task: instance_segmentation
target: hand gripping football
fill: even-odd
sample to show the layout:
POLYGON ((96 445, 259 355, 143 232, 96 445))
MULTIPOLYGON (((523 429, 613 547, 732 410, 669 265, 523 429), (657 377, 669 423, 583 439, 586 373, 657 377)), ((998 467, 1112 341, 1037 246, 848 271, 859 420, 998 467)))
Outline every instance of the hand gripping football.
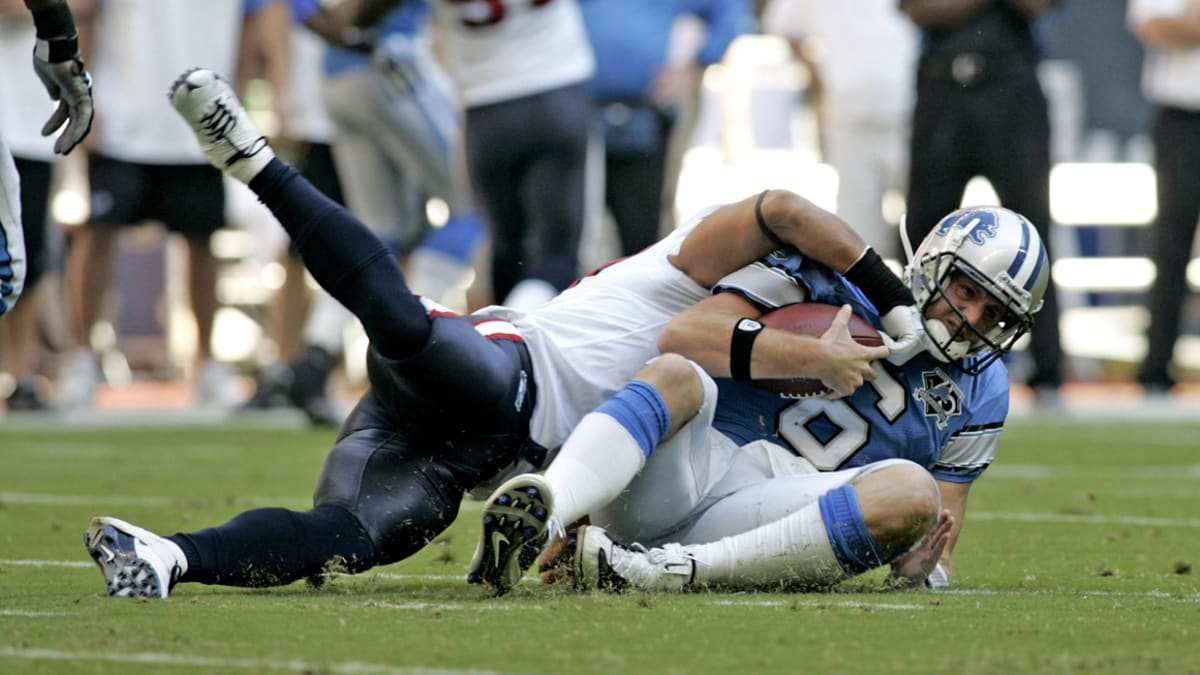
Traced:
MULTIPOLYGON (((758 318, 765 326, 807 336, 820 337, 828 329, 839 310, 839 306, 813 302, 805 302, 782 306, 758 318)), ((752 381, 759 387, 782 394, 789 398, 806 398, 825 395, 830 391, 820 380, 808 378, 790 379, 761 379, 752 381)), ((867 346, 879 346, 884 344, 879 331, 858 315, 852 314, 847 327, 855 342, 867 346)))

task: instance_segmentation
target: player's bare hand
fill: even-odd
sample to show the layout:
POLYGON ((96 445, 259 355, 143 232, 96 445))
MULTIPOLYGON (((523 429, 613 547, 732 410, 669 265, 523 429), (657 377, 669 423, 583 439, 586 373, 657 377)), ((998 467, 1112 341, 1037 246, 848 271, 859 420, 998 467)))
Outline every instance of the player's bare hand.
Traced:
POLYGON ((943 509, 939 515, 938 521, 917 547, 893 563, 890 577, 897 585, 921 587, 926 579, 935 569, 949 541, 954 519, 949 510, 943 509))
POLYGON ((566 536, 556 535, 538 557, 535 561, 541 583, 546 585, 571 583, 570 571, 572 567, 577 533, 580 526, 589 523, 587 516, 567 527, 566 536))
POLYGON ((840 398, 851 394, 866 381, 875 379, 876 374, 872 366, 872 361, 886 357, 889 353, 887 347, 870 347, 862 345, 855 341, 851 334, 848 326, 852 311, 851 305, 843 305, 828 328, 821 337, 821 342, 826 346, 826 356, 819 365, 818 378, 831 390, 826 398, 840 398))

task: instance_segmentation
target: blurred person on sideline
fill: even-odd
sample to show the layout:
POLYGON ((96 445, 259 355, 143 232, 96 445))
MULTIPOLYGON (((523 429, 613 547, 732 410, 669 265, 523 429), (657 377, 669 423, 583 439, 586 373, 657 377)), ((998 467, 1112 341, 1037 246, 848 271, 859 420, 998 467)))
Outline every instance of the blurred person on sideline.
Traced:
MULTIPOLYGON (((53 144, 53 152, 66 155, 90 132, 93 119, 93 102, 90 75, 79 52, 79 35, 71 9, 65 0, 25 0, 23 4, 32 17, 34 36, 32 52, 16 59, 21 62, 31 58, 33 68, 50 98, 58 104, 41 127, 42 136, 48 136, 60 131, 53 144)), ((7 315, 14 307, 25 286, 27 271, 24 230, 21 213, 20 178, 8 145, 0 135, 0 316, 7 315)), ((18 5, 5 2, 3 15, 10 20, 20 13, 18 5)))
MULTIPOLYGON (((945 214, 959 207, 966 184, 976 175, 988 179, 1001 204, 1028 217, 1053 257, 1049 192, 1050 132, 1047 103, 1037 73, 1041 50, 1034 30, 1037 18, 1056 4, 1058 0, 899 0, 899 7, 922 31, 923 43, 916 69, 917 95, 913 118, 905 225, 911 241, 920 241, 945 214)), ((1058 298, 1052 279, 1029 344, 1034 368, 1026 382, 1033 390, 1040 405, 1056 406, 1064 372, 1064 356, 1060 340, 1058 298)))
MULTIPOLYGON (((492 301, 519 308, 536 307, 570 285, 579 273, 578 253, 585 215, 585 177, 591 108, 587 82, 596 67, 577 0, 498 0, 482 3, 435 0, 435 24, 451 78, 455 82, 465 114, 464 129, 465 152, 469 178, 491 230, 490 282, 492 301)), ((366 27, 389 9, 415 0, 349 0, 339 16, 366 27)))
MULTIPOLYGON (((486 228, 477 212, 462 160, 460 111, 448 79, 432 53, 429 25, 430 5, 423 0, 400 4, 365 30, 346 30, 336 23, 336 17, 313 0, 291 0, 296 19, 327 41, 322 62, 322 99, 333 125, 332 149, 348 207, 387 241, 402 261, 413 290, 438 302, 457 304, 486 228), (434 228, 425 214, 428 196, 440 198, 449 210, 445 222, 434 228)), ((344 415, 328 399, 327 384, 331 371, 342 357, 344 328, 355 318, 323 291, 316 295, 303 331, 303 345, 295 357, 264 372, 248 405, 255 407, 281 391, 316 424, 337 425, 344 415)))
MULTIPOLYGON (((219 303, 216 292, 219 263, 210 246, 211 235, 226 224, 223 176, 206 163, 185 126, 161 100, 162 85, 181 70, 200 62, 214 63, 232 73, 239 55, 239 39, 246 16, 259 11, 279 11, 278 0, 213 0, 201 3, 184 0, 133 0, 118 2, 86 0, 75 3, 94 73, 109 84, 96 97, 96 128, 89 143, 90 220, 71 233, 66 279, 74 347, 64 360, 58 388, 58 404, 66 410, 91 408, 102 376, 91 342, 92 329, 100 317, 112 285, 119 229, 152 219, 186 240, 188 295, 197 333, 196 358, 191 370, 195 404, 231 408, 241 398, 231 367, 212 358, 213 323, 219 303)), ((270 36, 259 37, 264 44, 287 44, 270 36)))
POLYGON ((43 280, 59 273, 58 257, 60 232, 48 218, 55 158, 54 139, 38 132, 55 107, 45 96, 45 87, 29 64, 31 45, 36 43, 35 26, 23 0, 0 0, 0 72, 4 95, 0 97, 0 133, 11 151, 20 180, 19 200, 25 258, 23 301, 13 306, 0 326, 0 370, 12 377, 11 390, 6 392, 5 409, 10 412, 43 410, 49 407, 42 397, 35 375, 39 358, 39 320, 46 302, 45 293, 55 284, 42 284, 43 280))
MULTIPOLYGON (((341 346, 340 313, 328 320, 311 321, 313 301, 303 263, 294 249, 286 243, 279 259, 285 273, 284 282, 273 299, 270 332, 275 348, 275 358, 258 371, 252 396, 241 406, 245 411, 287 406, 335 415, 325 400, 325 381, 341 346), (333 333, 332 345, 318 353, 319 361, 307 352, 313 344, 325 344, 307 330, 315 324, 334 324, 329 331, 321 331, 318 335, 333 333)), ((345 201, 332 146, 334 129, 321 96, 326 42, 295 18, 291 3, 284 2, 286 18, 281 25, 261 26, 252 33, 268 30, 288 38, 286 77, 268 76, 269 81, 286 80, 287 90, 273 92, 273 106, 281 126, 272 141, 305 178, 319 190, 341 205, 345 201)), ((261 55, 262 43, 243 39, 243 48, 253 52, 242 56, 242 63, 264 62, 271 68, 270 52, 261 55)), ((236 89, 242 92, 251 73, 249 68, 242 68, 236 89)), ((263 12, 247 19, 255 23, 263 21, 263 12)))
MULTIPOLYGON (((790 242, 837 269, 851 269, 904 288, 844 222, 821 216, 804 198, 779 191, 704 211, 656 245, 585 278, 552 301, 529 312, 496 306, 465 317, 411 292, 395 258, 369 228, 319 192, 275 155, 242 109, 232 88, 210 70, 198 69, 182 74, 172 89, 171 102, 190 125, 211 162, 255 192, 287 232, 316 280, 359 318, 372 342, 366 360, 371 386, 343 426, 322 470, 311 509, 253 508, 216 527, 165 537, 112 517, 96 517, 86 530, 85 545, 105 578, 111 595, 165 598, 177 582, 272 587, 338 570, 353 573, 404 559, 423 548, 456 519, 464 493, 499 483, 503 477, 542 466, 584 415, 622 387, 638 368, 657 353, 656 341, 663 326, 679 312, 708 295, 710 285, 742 265, 790 242), (220 112, 225 124, 208 124, 220 112)), ((798 339, 796 375, 814 376, 843 393, 860 385, 869 360, 888 350, 858 345, 844 339, 798 339)), ((874 302, 897 301, 883 317, 895 352, 916 352, 925 342, 916 307, 886 291, 874 302)), ((474 578, 494 588, 503 578, 487 573, 474 578)))
POLYGON ((823 156, 838 174, 837 213, 877 247, 883 257, 902 262, 898 232, 883 218, 882 201, 889 188, 904 192, 907 173, 918 34, 913 25, 898 9, 895 0, 868 0, 852 3, 815 0, 773 0, 766 5, 762 20, 764 32, 780 35, 791 43, 799 61, 808 68, 816 100, 823 156))
POLYGON ((1197 182, 1200 177, 1200 0, 1130 0, 1128 7, 1128 23, 1146 49, 1142 81, 1144 95, 1156 106, 1152 130, 1158 211, 1153 227, 1150 254, 1156 268, 1156 275, 1147 300, 1149 313, 1147 353, 1137 374, 1138 382, 1151 394, 1166 393, 1176 383, 1176 374, 1171 372, 1176 342, 1181 332, 1184 300, 1188 292, 1187 269, 1193 251, 1200 214, 1200 192, 1197 182))
POLYGON ((641 0, 586 0, 579 5, 598 66, 589 84, 604 145, 604 199, 616 223, 621 255, 629 256, 657 241, 662 228, 661 211, 667 166, 668 144, 676 124, 707 66, 720 62, 734 37, 754 27, 754 19, 746 0, 675 0, 671 2, 645 2, 641 0), (684 14, 700 19, 706 35, 690 62, 675 62, 668 59, 669 44, 675 23, 684 14))

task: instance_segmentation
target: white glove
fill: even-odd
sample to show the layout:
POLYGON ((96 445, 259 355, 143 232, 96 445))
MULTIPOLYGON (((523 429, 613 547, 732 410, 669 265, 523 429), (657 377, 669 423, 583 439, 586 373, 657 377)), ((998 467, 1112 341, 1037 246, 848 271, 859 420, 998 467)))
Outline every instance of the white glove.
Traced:
POLYGON ((902 365, 927 348, 928 340, 923 320, 920 312, 915 305, 897 305, 880 318, 884 331, 883 342, 891 350, 887 360, 894 365, 902 365))
POLYGON ((49 136, 65 124, 65 128, 54 144, 54 152, 66 155, 87 135, 91 128, 93 117, 92 81, 81 58, 77 55, 67 60, 52 63, 47 60, 42 47, 45 41, 40 41, 34 51, 33 64, 36 73, 46 88, 51 99, 61 103, 44 125, 41 131, 42 136, 49 136))

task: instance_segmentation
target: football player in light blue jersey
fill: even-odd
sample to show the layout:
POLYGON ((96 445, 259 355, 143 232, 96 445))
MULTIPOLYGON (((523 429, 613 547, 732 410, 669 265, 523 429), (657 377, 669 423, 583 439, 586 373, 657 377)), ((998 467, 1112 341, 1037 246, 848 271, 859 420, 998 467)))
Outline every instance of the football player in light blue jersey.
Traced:
POLYGON ((613 457, 625 445, 639 450, 648 458, 627 489, 600 498, 581 466, 568 466, 527 480, 556 499, 551 527, 590 513, 592 525, 579 528, 572 565, 576 585, 674 590, 693 584, 825 586, 891 562, 896 582, 940 587, 949 584, 950 557, 962 525, 969 487, 991 463, 1008 407, 1008 376, 999 358, 1031 327, 1050 274, 1045 249, 1029 220, 1009 210, 987 207, 958 210, 941 221, 913 255, 904 279, 918 302, 928 336, 924 352, 874 363, 874 376, 847 396, 793 398, 756 386, 753 380, 788 377, 789 343, 804 338, 751 321, 780 306, 805 301, 844 306, 828 332, 848 335, 849 310, 880 327, 879 314, 855 283, 791 249, 782 249, 720 281, 710 298, 679 315, 665 330, 658 344, 668 354, 650 363, 626 389, 588 417, 563 448, 559 458, 613 457), (675 435, 667 434, 672 419, 689 419, 675 435), (620 540, 658 547, 625 546, 620 540))

